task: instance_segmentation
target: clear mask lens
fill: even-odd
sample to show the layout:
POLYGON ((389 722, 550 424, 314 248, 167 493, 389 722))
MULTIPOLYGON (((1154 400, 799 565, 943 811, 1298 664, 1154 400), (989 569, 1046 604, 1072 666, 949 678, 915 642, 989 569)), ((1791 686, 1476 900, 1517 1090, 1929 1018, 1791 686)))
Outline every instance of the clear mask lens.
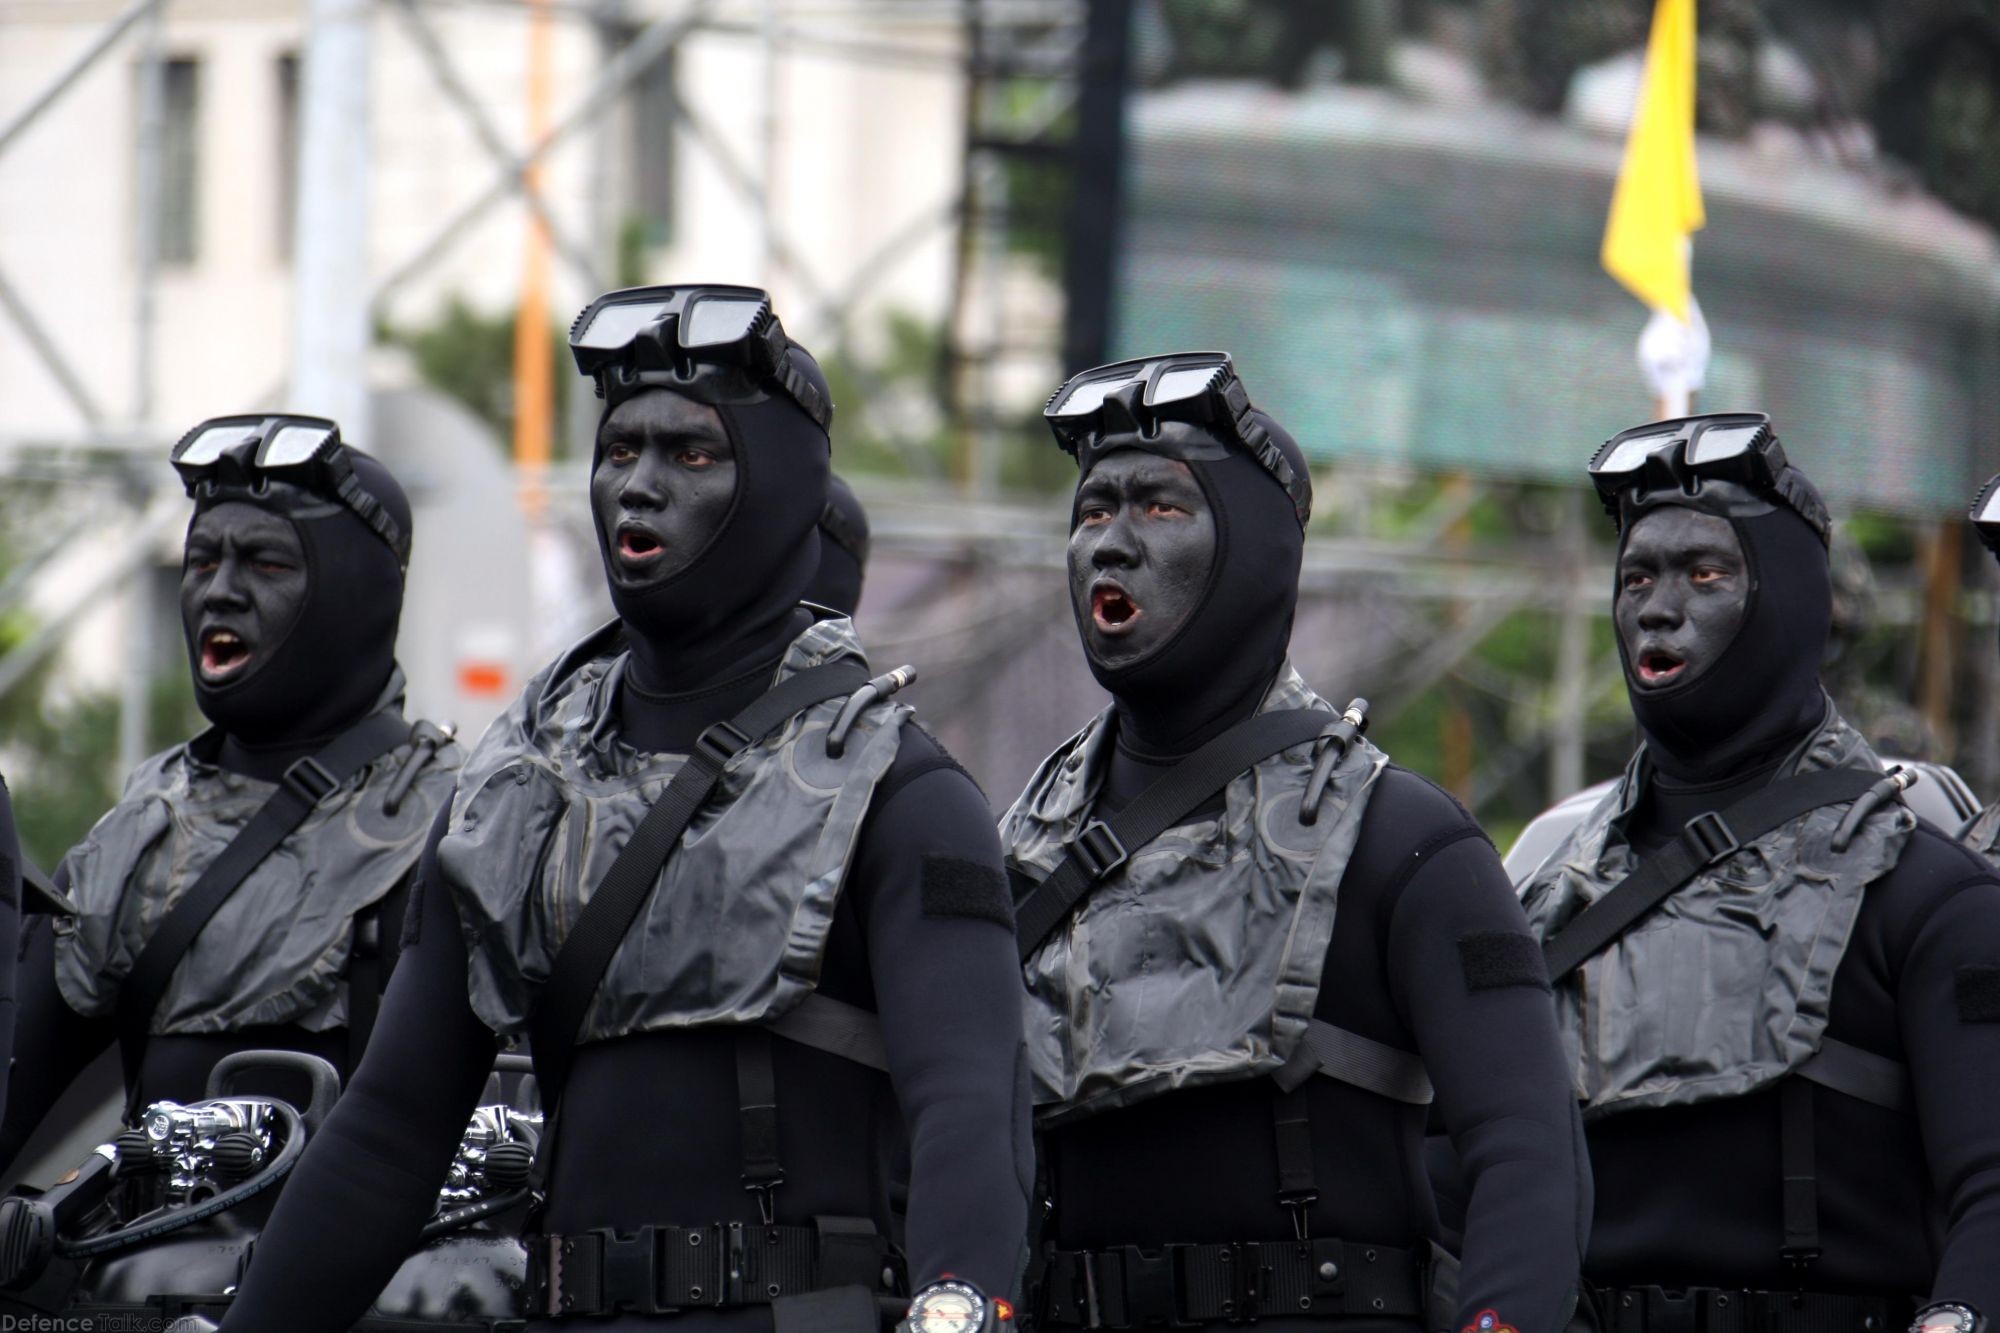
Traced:
POLYGON ((1051 411, 1050 415, 1063 418, 1087 416, 1099 410, 1106 399, 1114 392, 1137 380, 1137 376, 1126 374, 1118 376, 1076 383, 1051 411))
POLYGON ((1632 437, 1620 442, 1606 459, 1593 470, 1601 474, 1623 474, 1639 470, 1650 456, 1671 445, 1681 437, 1677 431, 1667 431, 1632 437))
POLYGON ((1973 521, 1984 524, 2000 524, 2000 475, 1989 480, 1973 516, 1973 521))
POLYGON ((247 423, 235 423, 210 427, 202 431, 176 452, 171 461, 177 465, 187 467, 201 467, 213 465, 224 453, 247 442, 254 442, 257 436, 257 426, 247 423))
POLYGON ((325 427, 316 425, 288 424, 278 428, 266 443, 259 461, 260 466, 267 468, 295 466, 309 462, 321 451, 332 437, 333 432, 325 427))
POLYGON ((1712 463, 1740 456, 1747 452, 1763 428, 1760 423, 1720 426, 1702 432, 1688 447, 1687 461, 1690 466, 1712 463))
POLYGON ((739 343, 751 333, 764 306, 762 300, 728 297, 712 297, 696 301, 682 319, 679 337, 681 346, 690 349, 739 343))
POLYGON ((1221 369, 1220 365, 1210 365, 1170 369, 1161 374, 1147 397, 1147 403, 1155 406, 1192 399, 1200 396, 1218 379, 1221 369))
POLYGON ((626 346, 642 331, 658 319, 670 307, 670 300, 651 298, 645 300, 605 305, 595 314, 588 325, 572 340, 575 347, 593 350, 615 350, 626 346))

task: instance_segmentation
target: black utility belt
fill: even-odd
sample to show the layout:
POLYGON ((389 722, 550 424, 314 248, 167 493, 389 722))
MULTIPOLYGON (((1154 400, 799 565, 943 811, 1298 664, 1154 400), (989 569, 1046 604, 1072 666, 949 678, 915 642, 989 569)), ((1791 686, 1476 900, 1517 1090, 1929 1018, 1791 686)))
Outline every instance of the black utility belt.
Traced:
POLYGON ((1909 1326, 1916 1306, 1915 1298, 1787 1291, 1768 1291, 1702 1287, 1683 1288, 1594 1286, 1592 1291, 1604 1333, 1898 1333, 1909 1326))
POLYGON ((1130 1246, 1092 1251, 1051 1251, 1048 1256, 1038 1307, 1043 1324, 1051 1326, 1114 1330, 1223 1321, 1239 1323, 1280 1315, 1421 1317, 1424 1310, 1425 1258, 1419 1250, 1325 1239, 1169 1245, 1152 1249, 1130 1246))
POLYGON ((718 1223, 702 1226, 648 1226, 630 1234, 602 1228, 574 1234, 529 1236, 529 1314, 539 1317, 587 1317, 617 1313, 669 1314, 692 1308, 725 1308, 757 1305, 830 1287, 858 1285, 889 1294, 900 1290, 904 1282, 901 1261, 869 1222, 857 1219, 819 1218, 812 1226, 718 1223))

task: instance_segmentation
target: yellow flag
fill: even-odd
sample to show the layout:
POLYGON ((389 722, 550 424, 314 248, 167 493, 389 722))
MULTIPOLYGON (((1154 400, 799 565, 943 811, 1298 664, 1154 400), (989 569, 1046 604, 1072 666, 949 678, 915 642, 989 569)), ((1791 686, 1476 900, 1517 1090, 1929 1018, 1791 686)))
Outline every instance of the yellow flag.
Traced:
POLYGON ((1639 105, 1632 121, 1606 227, 1601 256, 1603 268, 1651 308, 1668 310, 1686 324, 1690 297, 1689 248, 1691 236, 1705 221, 1696 165, 1694 131, 1696 60, 1695 0, 1656 0, 1639 105))

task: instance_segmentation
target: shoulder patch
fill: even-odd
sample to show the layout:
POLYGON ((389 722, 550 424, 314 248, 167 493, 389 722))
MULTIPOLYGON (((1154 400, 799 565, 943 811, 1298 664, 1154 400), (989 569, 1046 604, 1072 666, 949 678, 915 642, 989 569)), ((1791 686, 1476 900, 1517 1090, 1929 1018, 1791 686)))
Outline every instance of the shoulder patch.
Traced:
POLYGON ((1456 941, 1468 990, 1473 992, 1510 987, 1528 987, 1546 991, 1550 988, 1541 945, 1528 934, 1510 931, 1468 933, 1456 941))
POLYGON ((1960 1020, 1967 1023, 1985 1023, 2000 1022, 2000 967, 1985 965, 1966 965, 1957 968, 1954 977, 1954 996, 1960 1020))
POLYGON ((1518 1333, 1514 1327, 1501 1321, 1496 1311, 1492 1309, 1482 1309, 1472 1322, 1463 1329, 1461 1333, 1518 1333))
POLYGON ((922 914, 929 917, 956 917, 988 920, 1011 931, 1015 926, 1007 877, 996 868, 980 862, 942 855, 925 855, 921 863, 920 889, 922 914))

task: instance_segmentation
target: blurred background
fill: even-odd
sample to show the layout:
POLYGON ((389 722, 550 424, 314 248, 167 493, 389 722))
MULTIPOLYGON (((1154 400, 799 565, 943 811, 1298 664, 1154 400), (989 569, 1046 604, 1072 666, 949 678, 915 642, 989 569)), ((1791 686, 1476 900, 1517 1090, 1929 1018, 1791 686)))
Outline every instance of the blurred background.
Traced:
MULTIPOLYGON (((1370 697, 1377 741, 1461 795, 1502 842, 1549 801, 1617 770, 1634 740, 1608 621, 1612 527, 1580 480, 1602 439, 1655 413, 1633 351, 1646 311, 1597 266, 1606 210, 1640 79, 1650 0, 0 0, 0 755, 31 855, 47 866, 103 811, 138 758, 197 729, 175 599, 187 503, 164 459, 173 439, 204 416, 282 407, 329 414, 402 476, 419 509, 401 652, 416 711, 477 732, 540 663, 608 613, 581 490, 598 408, 564 351, 567 321, 598 290, 644 282, 727 281, 768 286, 789 331, 819 354, 836 387, 835 465, 868 504, 875 541, 858 627, 879 664, 915 663, 922 713, 1003 807, 1041 756, 1104 702, 1083 667, 1059 574, 1073 468, 1039 424, 1040 406, 1066 372, 1124 355, 1226 347, 1253 393, 1312 453, 1318 498, 1293 653, 1313 685, 1335 702, 1370 697)), ((1699 7, 1699 158, 1708 212, 1693 271, 1715 347, 1699 409, 1764 409, 1841 516, 1831 688, 1886 753, 1953 762, 1984 797, 2000 789, 1994 571, 1961 516, 1992 468, 2000 359, 2000 4, 1989 0, 1705 0, 1699 7)))

